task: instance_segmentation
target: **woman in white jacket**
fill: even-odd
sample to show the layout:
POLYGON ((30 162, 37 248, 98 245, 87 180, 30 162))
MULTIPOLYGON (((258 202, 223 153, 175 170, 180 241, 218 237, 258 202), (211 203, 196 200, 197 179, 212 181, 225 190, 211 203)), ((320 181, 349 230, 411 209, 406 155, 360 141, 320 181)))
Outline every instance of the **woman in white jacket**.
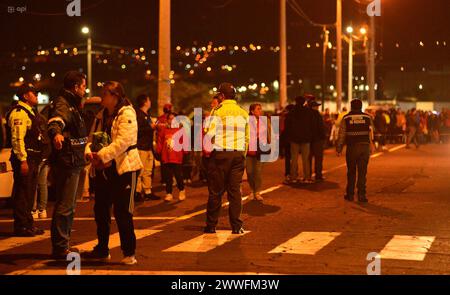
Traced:
POLYGON ((103 108, 95 119, 91 132, 91 139, 94 132, 105 132, 111 137, 111 143, 97 151, 93 151, 91 143, 86 146, 86 158, 92 162, 95 188, 95 204, 94 209, 97 226, 98 244, 93 251, 86 254, 86 258, 96 259, 105 261, 110 259, 108 244, 110 232, 111 214, 111 207, 114 206, 114 215, 118 226, 122 250, 124 255, 123 264, 131 265, 138 263, 135 257, 136 241, 133 220, 134 198, 136 188, 137 174, 142 167, 142 165, 137 148, 137 121, 135 111, 125 96, 124 90, 121 84, 117 82, 105 82, 101 95, 103 108))

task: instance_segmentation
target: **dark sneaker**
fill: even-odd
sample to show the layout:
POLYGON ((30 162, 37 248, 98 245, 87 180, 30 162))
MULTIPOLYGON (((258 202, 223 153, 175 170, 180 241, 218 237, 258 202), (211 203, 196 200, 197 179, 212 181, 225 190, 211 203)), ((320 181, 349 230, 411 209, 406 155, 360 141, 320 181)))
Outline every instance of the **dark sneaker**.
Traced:
POLYGON ((17 237, 32 237, 36 236, 35 231, 34 233, 33 229, 21 228, 20 229, 16 229, 14 232, 14 235, 17 237))
POLYGON ((323 182, 325 179, 325 177, 321 176, 320 177, 316 177, 315 180, 317 182, 323 182))
POLYGON ((204 233, 211 234, 216 233, 216 231, 215 227, 206 226, 204 229, 204 233))
POLYGON ((353 196, 345 195, 344 198, 346 201, 350 201, 350 202, 354 201, 354 197, 353 196))
POLYGON ((79 253, 79 249, 72 247, 73 248, 66 249, 62 251, 53 251, 51 255, 51 258, 55 260, 66 260, 68 255, 71 253, 79 253))
POLYGON ((111 255, 108 253, 110 252, 102 253, 95 248, 90 252, 83 253, 83 258, 91 260, 95 260, 105 262, 111 260, 111 255))
POLYGON ((232 230, 232 234, 244 234, 244 232, 245 232, 243 228, 241 227, 242 228, 232 230))
POLYGON ((42 235, 46 232, 45 231, 37 227, 32 227, 31 229, 35 235, 42 235))
POLYGON ((160 200, 161 198, 157 196, 155 196, 155 195, 151 193, 152 194, 145 194, 145 200, 160 200))
POLYGON ((368 203, 368 199, 365 197, 359 197, 358 200, 360 203, 368 203))

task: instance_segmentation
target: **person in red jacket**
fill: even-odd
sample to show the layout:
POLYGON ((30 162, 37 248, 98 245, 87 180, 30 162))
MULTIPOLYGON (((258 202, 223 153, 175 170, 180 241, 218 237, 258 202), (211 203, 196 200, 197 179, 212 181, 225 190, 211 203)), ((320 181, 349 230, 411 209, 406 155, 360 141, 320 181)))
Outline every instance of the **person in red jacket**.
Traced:
MULTIPOLYGON (((174 136, 180 132, 184 132, 181 126, 174 128, 173 129, 172 122, 176 115, 173 113, 167 113, 166 117, 167 119, 165 126, 161 126, 160 132, 161 132, 158 138, 157 149, 158 152, 161 156, 162 169, 164 170, 164 182, 166 185, 166 196, 164 200, 168 202, 173 201, 173 177, 175 176, 177 187, 179 190, 179 200, 182 201, 186 198, 183 179, 182 166, 184 149, 176 146, 177 145, 182 145, 184 141, 179 142, 174 136)), ((184 139, 184 136, 180 137, 184 139)))

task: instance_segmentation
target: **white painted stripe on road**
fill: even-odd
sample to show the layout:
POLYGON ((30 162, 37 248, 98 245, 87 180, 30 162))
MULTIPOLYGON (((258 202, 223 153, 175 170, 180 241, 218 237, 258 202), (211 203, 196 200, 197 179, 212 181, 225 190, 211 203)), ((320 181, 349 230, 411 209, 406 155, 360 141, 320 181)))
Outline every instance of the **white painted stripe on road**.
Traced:
POLYGON ((282 253, 293 254, 310 255, 314 255, 323 248, 333 241, 337 237, 342 233, 338 232, 302 232, 302 233, 282 244, 273 249, 268 253, 282 253))
POLYGON ((47 239, 51 236, 49 231, 45 231, 44 235, 41 235, 33 237, 13 237, 0 240, 0 252, 6 251, 10 249, 22 246, 36 242, 47 239))
POLYGON ((380 256, 384 259, 391 259, 410 260, 423 261, 426 255, 435 239, 435 236, 405 236, 397 235, 393 237, 380 253, 380 256))
MULTIPOLYGON (((138 229, 135 230, 136 240, 137 240, 150 236, 159 232, 160 232, 160 230, 138 229)), ((98 241, 98 239, 87 242, 74 246, 74 247, 79 249, 81 252, 90 251, 97 245, 98 241)), ((120 238, 119 233, 114 233, 116 234, 110 235, 109 242, 109 248, 111 249, 116 248, 120 246, 120 238)))
MULTIPOLYGON (((156 220, 172 220, 178 217, 159 217, 155 216, 149 217, 141 216, 143 217, 133 217, 133 220, 137 221, 156 220)), ((74 221, 95 221, 95 218, 93 217, 81 217, 77 218, 74 218, 74 221)), ((2 219, 4 220, 0 220, 0 223, 11 223, 15 221, 12 219, 2 219)), ((47 218, 43 219, 37 219, 33 221, 35 222, 40 222, 47 221, 51 221, 51 218, 47 218)), ((115 220, 114 216, 111 220, 115 220)))
MULTIPOLYGON (((187 241, 172 247, 162 251, 164 252, 203 252, 201 253, 207 252, 234 240, 242 236, 242 235, 231 234, 231 231, 220 230, 215 233, 217 234, 204 234, 200 236, 187 241)), ((249 231, 245 231, 243 235, 249 233, 249 231)))
POLYGON ((435 239, 435 236, 409 236, 395 235, 388 243, 385 247, 380 253, 382 259, 408 260, 415 261, 423 261, 426 255, 435 239))
POLYGON ((387 151, 392 152, 405 148, 406 146, 406 144, 402 144, 404 145, 397 146, 392 148, 387 151))

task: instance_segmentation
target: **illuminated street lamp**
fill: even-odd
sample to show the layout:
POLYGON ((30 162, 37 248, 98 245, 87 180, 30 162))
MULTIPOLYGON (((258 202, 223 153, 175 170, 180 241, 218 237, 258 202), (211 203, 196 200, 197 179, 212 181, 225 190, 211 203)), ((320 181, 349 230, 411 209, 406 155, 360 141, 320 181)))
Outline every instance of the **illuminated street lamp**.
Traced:
MULTIPOLYGON (((353 40, 355 37, 358 41, 359 40, 358 36, 353 35, 354 31, 355 31, 353 27, 349 26, 345 29, 349 36, 348 38, 349 48, 349 52, 348 73, 348 101, 351 101, 353 98, 353 40)), ((363 36, 367 35, 367 30, 365 27, 361 27, 359 31, 359 33, 363 36)))
POLYGON ((92 90, 92 41, 89 27, 86 26, 82 28, 81 32, 88 37, 87 40, 87 85, 88 91, 86 92, 90 93, 92 90))

